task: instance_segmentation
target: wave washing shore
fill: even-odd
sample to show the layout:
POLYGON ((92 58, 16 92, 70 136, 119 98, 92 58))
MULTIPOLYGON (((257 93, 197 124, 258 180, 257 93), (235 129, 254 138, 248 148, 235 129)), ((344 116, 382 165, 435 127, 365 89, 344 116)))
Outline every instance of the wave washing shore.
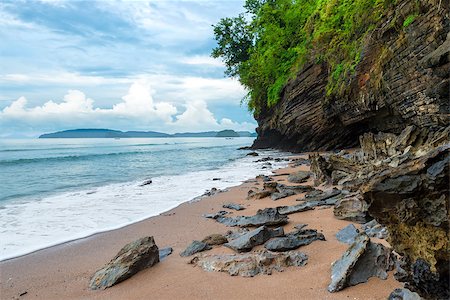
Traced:
MULTIPOLYGON (((0 239, 2 243, 0 251, 0 260, 16 257, 37 250, 97 233, 114 229, 154 216, 171 209, 204 193, 206 189, 216 188, 221 189, 237 185, 260 174, 268 174, 274 169, 286 166, 286 161, 274 162, 270 165, 257 161, 258 157, 245 156, 248 151, 235 150, 241 145, 248 145, 249 139, 226 140, 222 139, 185 139, 167 144, 167 139, 152 139, 152 144, 143 144, 141 140, 124 145, 103 145, 95 150, 103 153, 92 153, 93 145, 74 148, 73 144, 38 148, 28 150, 36 155, 27 155, 25 162, 13 164, 11 157, 26 149, 1 149, 12 153, 0 162, 3 166, 5 179, 9 171, 31 172, 35 183, 22 179, 20 185, 38 185, 39 181, 52 180, 63 181, 67 181, 79 175, 77 167, 93 163, 92 158, 104 160, 102 166, 107 165, 109 169, 98 173, 118 172, 122 171, 123 158, 127 159, 127 153, 133 153, 131 157, 140 156, 142 174, 133 174, 137 179, 92 187, 88 179, 76 186, 51 194, 34 190, 35 195, 17 196, 12 195, 0 201, 0 239), (185 157, 187 152, 190 158, 185 166, 177 165, 176 155, 185 157), (146 178, 143 174, 160 174, 152 177, 152 184, 141 185, 146 178), (60 178, 47 178, 46 169, 53 173, 60 178), (44 161, 59 162, 46 168, 44 161), (170 169, 164 171, 160 165, 170 169), (39 179, 39 172, 44 173, 39 179), (224 157, 232 157, 231 161, 224 157), (141 147, 147 147, 144 152, 141 147)), ((284 154, 278 152, 265 150, 265 154, 276 157, 284 154)), ((109 180, 115 182, 114 175, 126 177, 126 174, 110 174, 109 180)), ((102 181, 94 178, 90 182, 102 181)), ((16 156, 17 160, 25 160, 16 156)), ((18 187, 17 194, 21 194, 18 187)))

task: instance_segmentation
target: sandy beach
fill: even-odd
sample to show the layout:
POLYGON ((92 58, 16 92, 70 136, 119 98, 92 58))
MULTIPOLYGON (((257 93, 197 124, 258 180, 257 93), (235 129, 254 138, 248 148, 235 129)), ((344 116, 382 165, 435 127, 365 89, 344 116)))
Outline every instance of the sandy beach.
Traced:
MULTIPOLYGON (((251 180, 226 191, 194 202, 187 202, 165 213, 125 227, 45 249, 0 263, 1 283, 1 299, 386 299, 392 290, 401 286, 400 282, 395 281, 391 271, 387 280, 372 278, 366 283, 347 288, 337 293, 328 293, 327 288, 330 281, 331 264, 342 255, 348 246, 337 241, 334 234, 352 222, 339 220, 334 217, 332 208, 317 208, 313 210, 289 215, 289 223, 284 226, 285 232, 291 231, 296 224, 307 223, 309 228, 317 229, 325 235, 326 241, 317 241, 298 249, 308 255, 309 259, 306 266, 286 268, 284 272, 275 272, 271 275, 259 275, 252 278, 234 277, 224 273, 207 272, 188 263, 191 259, 179 255, 192 240, 200 240, 212 233, 224 233, 232 228, 228 227, 213 220, 204 218, 203 214, 223 210, 222 205, 231 202, 241 204, 247 209, 237 212, 233 211, 230 216, 255 214, 257 210, 262 208, 298 204, 295 200, 302 195, 296 195, 275 201, 268 198, 257 200, 246 200, 247 192, 253 187, 262 185, 255 180, 251 180), (153 236, 159 248, 173 247, 174 253, 153 267, 140 272, 126 281, 105 290, 91 291, 88 287, 89 281, 94 272, 103 266, 126 244, 144 236, 153 236)), ((223 246, 216 246, 207 253, 233 253, 233 251, 223 246)), ((306 166, 278 170, 274 173, 282 174, 307 169, 306 166)), ((272 177, 277 181, 287 183, 285 175, 272 177)))

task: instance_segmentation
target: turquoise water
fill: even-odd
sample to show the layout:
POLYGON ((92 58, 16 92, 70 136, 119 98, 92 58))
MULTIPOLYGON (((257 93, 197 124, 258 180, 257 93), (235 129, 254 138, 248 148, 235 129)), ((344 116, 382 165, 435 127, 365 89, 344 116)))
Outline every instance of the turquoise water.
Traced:
MULTIPOLYGON (((120 227, 163 212, 202 194, 205 190, 213 187, 224 188, 235 185, 259 174, 269 174, 272 168, 284 166, 284 162, 275 163, 269 168, 263 168, 263 163, 254 163, 259 157, 249 157, 245 155, 250 151, 237 150, 238 147, 251 145, 253 138, 141 138, 137 139, 58 139, 0 140, 0 180, 1 184, 0 203, 0 259, 6 259, 62 242, 86 236, 98 232, 120 227), (153 179, 153 184, 140 186, 146 179, 153 179), (215 182, 212 178, 222 178, 215 182)), ((264 150, 261 155, 279 156, 283 154, 264 150)))

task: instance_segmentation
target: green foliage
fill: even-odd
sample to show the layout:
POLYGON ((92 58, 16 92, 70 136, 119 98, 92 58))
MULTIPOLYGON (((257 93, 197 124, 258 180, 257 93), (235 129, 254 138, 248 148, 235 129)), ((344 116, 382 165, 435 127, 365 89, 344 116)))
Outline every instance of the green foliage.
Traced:
POLYGON ((362 42, 391 7, 395 0, 247 0, 244 6, 247 12, 235 18, 224 18, 213 28, 218 45, 213 51, 212 56, 223 58, 227 67, 227 75, 238 76, 240 81, 249 91, 246 99, 250 110, 257 114, 265 107, 270 107, 277 103, 285 85, 307 62, 326 63, 330 68, 328 85, 326 92, 329 96, 340 93, 345 87, 349 77, 353 73, 360 59, 362 42))
POLYGON ((413 14, 411 15, 410 15, 404 20, 403 25, 404 28, 408 27, 415 19, 418 15, 419 14, 413 14))

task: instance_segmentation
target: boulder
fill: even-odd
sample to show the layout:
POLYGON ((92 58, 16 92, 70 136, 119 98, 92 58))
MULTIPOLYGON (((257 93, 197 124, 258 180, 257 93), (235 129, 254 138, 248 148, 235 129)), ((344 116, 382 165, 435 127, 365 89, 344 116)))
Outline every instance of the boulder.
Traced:
POLYGON ((288 176, 287 180, 292 183, 302 183, 308 180, 311 175, 312 174, 308 171, 299 171, 297 172, 292 174, 288 176))
POLYGON ((387 271, 393 270, 395 257, 389 249, 380 244, 371 243, 369 238, 365 233, 361 233, 356 237, 354 242, 345 252, 341 258, 333 263, 332 270, 331 282, 328 287, 328 292, 336 292, 341 290, 348 286, 350 286, 365 282, 371 277, 376 276, 382 279, 387 279, 387 271))
POLYGON ((227 203, 229 204, 225 204, 224 203, 223 208, 226 208, 236 210, 238 211, 243 210, 246 208, 242 206, 241 205, 232 203, 227 203))
POLYGON ((220 234, 212 234, 207 236, 201 241, 211 246, 214 245, 221 245, 228 242, 228 240, 224 235, 220 234))
POLYGON ((296 199, 296 201, 302 201, 306 200, 313 201, 320 201, 325 200, 331 198, 338 198, 335 196, 338 196, 342 194, 342 191, 336 188, 334 188, 328 191, 315 190, 310 194, 305 195, 305 198, 301 199, 296 199), (320 191, 321 192, 316 192, 316 191, 320 191))
POLYGON ((358 236, 359 232, 359 230, 352 224, 350 224, 344 228, 337 233, 336 236, 337 240, 344 243, 349 244, 353 244, 353 243, 355 240, 356 236, 358 236))
POLYGON ((280 192, 276 192, 271 195, 271 199, 274 201, 285 198, 291 196, 295 195, 296 194, 295 192, 291 190, 287 190, 287 191, 280 192))
POLYGON ((277 228, 273 230, 265 226, 261 226, 261 227, 244 234, 237 238, 223 245, 232 249, 237 252, 247 252, 251 250, 256 246, 264 243, 268 240, 273 237, 284 236, 284 231, 282 227, 277 228))
POLYGON ((228 226, 253 227, 251 226, 257 227, 265 225, 266 226, 278 226, 283 225, 288 223, 288 217, 284 215, 280 214, 276 208, 265 208, 265 209, 257 211, 256 215, 252 216, 240 216, 232 218, 233 217, 219 217, 215 220, 228 226))
POLYGON ((260 190, 255 191, 253 190, 249 190, 247 198, 249 200, 254 200, 261 199, 267 197, 271 195, 271 192, 264 190, 260 191, 260 190))
POLYGON ((283 237, 278 237, 270 240, 263 246, 268 250, 277 252, 284 251, 293 250, 298 248, 302 246, 308 245, 316 240, 325 240, 324 235, 316 230, 312 229, 301 229, 290 233, 283 237))
POLYGON ((339 219, 344 220, 360 223, 366 223, 370 217, 369 217, 367 212, 368 206, 366 202, 360 194, 351 194, 340 200, 336 204, 334 208, 334 216, 339 219))
POLYGON ((413 292, 406 288, 397 288, 389 295, 388 300, 422 300, 422 299, 417 293, 413 292))
POLYGON ((381 239, 386 239, 388 235, 388 233, 387 228, 378 223, 375 219, 362 225, 361 228, 369 237, 373 237, 381 239))
POLYGON ((261 274, 271 275, 273 271, 283 271, 285 267, 296 266, 303 266, 307 263, 308 257, 306 254, 296 251, 292 251, 281 253, 273 253, 266 250, 256 252, 241 254, 211 255, 205 256, 198 256, 191 260, 191 263, 196 265, 209 272, 225 272, 232 276, 252 277, 261 274))
POLYGON ((151 181, 153 180, 150 179, 146 180, 141 184, 138 186, 142 187, 148 185, 149 185, 153 182, 151 181))
POLYGON ((436 298, 441 299, 450 297, 449 290, 450 241, 449 226, 449 153, 450 145, 446 144, 423 153, 419 157, 401 165, 396 168, 390 168, 372 177, 370 181, 361 188, 365 200, 369 205, 368 211, 381 225, 386 226, 389 232, 388 240, 397 253, 404 256, 406 275, 402 278, 415 291, 425 298, 436 298))
POLYGON ((247 156, 255 156, 255 157, 260 155, 256 152, 250 152, 245 155, 247 156))
POLYGON ((204 242, 194 240, 185 250, 180 253, 180 256, 185 257, 190 256, 196 253, 212 249, 212 247, 208 244, 204 242))
POLYGON ((148 268, 159 262, 159 253, 158 248, 154 241, 154 237, 143 237, 124 246, 112 260, 102 268, 97 271, 90 280, 89 287, 94 290, 107 288, 127 279, 143 269, 148 268))

